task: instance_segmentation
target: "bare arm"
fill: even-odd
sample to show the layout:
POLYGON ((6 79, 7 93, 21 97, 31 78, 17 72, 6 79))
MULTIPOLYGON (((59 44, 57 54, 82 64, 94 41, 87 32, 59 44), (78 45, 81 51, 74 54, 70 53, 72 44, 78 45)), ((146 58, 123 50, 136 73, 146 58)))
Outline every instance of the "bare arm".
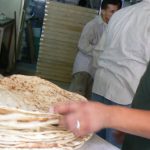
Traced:
POLYGON ((130 109, 118 106, 109 106, 105 105, 95 102, 84 102, 80 103, 74 103, 56 106, 54 110, 59 113, 64 115, 63 119, 61 119, 61 124, 78 136, 82 136, 92 132, 95 132, 103 128, 112 128, 128 133, 144 137, 150 139, 150 111, 146 111, 133 109, 130 109), (80 129, 76 129, 76 125, 78 119, 80 122, 80 129))
POLYGON ((109 123, 107 127, 109 127, 117 129, 124 132, 132 134, 143 137, 148 138, 150 139, 150 111, 139 110, 135 109, 124 108, 124 107, 113 106, 111 107, 110 108, 110 119, 109 123))

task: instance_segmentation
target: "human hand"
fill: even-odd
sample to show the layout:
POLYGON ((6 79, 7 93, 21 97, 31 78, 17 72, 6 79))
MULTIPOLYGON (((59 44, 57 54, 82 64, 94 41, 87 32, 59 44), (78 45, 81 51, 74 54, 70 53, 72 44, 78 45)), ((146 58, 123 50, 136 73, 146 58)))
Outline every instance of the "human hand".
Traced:
POLYGON ((95 132, 103 128, 105 128, 108 123, 109 114, 108 112, 109 106, 104 105, 97 102, 72 102, 74 103, 69 103, 57 105, 54 108, 54 112, 57 113, 62 114, 63 116, 60 120, 60 125, 64 127, 72 132, 77 136, 83 136, 93 132, 95 132))

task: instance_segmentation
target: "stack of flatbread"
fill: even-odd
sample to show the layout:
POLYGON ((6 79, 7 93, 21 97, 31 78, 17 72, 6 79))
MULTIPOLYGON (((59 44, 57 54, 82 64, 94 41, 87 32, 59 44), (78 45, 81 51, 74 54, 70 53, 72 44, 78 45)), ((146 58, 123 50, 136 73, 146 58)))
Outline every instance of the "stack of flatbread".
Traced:
POLYGON ((77 94, 66 91, 60 88, 54 84, 38 77, 33 76, 13 75, 13 76, 0 79, 0 148, 44 148, 64 150, 70 150, 75 149, 79 147, 85 143, 90 137, 90 135, 86 137, 80 138, 75 137, 72 133, 66 130, 62 127, 58 126, 60 114, 52 114, 48 113, 49 107, 60 102, 79 101, 86 101, 85 98, 77 94))

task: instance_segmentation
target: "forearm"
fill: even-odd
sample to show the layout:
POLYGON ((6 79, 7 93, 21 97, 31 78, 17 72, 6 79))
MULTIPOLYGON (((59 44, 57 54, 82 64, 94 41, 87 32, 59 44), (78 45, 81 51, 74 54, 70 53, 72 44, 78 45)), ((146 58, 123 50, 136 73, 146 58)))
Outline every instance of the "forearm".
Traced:
POLYGON ((114 128, 121 131, 143 137, 148 138, 150 139, 150 111, 146 111, 134 109, 132 109, 116 106, 112 106, 114 107, 109 107, 109 112, 108 110, 109 116, 108 121, 106 127, 110 128, 114 128))
POLYGON ((66 126, 67 129, 71 131, 75 134, 79 136, 83 136, 93 132, 96 132, 104 128, 113 128, 121 131, 124 132, 136 135, 150 139, 150 111, 146 111, 127 108, 119 106, 110 106, 102 104, 98 102, 79 102, 77 103, 72 103, 60 105, 55 107, 54 110, 57 113, 64 115, 61 122, 64 123, 63 126, 66 126), (81 121, 80 122, 80 130, 78 130, 74 127, 77 120, 81 121))

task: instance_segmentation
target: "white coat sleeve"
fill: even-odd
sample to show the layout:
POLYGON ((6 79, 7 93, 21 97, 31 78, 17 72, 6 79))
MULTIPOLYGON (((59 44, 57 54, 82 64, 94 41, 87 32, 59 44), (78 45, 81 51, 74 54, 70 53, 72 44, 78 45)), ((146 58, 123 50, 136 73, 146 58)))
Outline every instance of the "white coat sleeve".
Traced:
POLYGON ((94 68, 98 68, 98 64, 97 64, 99 57, 104 50, 106 39, 107 30, 106 29, 103 33, 103 34, 100 40, 96 46, 95 47, 92 53, 93 59, 93 66, 94 68))
POLYGON ((90 25, 91 24, 87 24, 84 28, 81 34, 81 36, 79 40, 78 45, 79 50, 88 55, 92 55, 92 52, 95 46, 94 46, 92 42, 93 42, 94 36, 95 36, 93 31, 90 25))

